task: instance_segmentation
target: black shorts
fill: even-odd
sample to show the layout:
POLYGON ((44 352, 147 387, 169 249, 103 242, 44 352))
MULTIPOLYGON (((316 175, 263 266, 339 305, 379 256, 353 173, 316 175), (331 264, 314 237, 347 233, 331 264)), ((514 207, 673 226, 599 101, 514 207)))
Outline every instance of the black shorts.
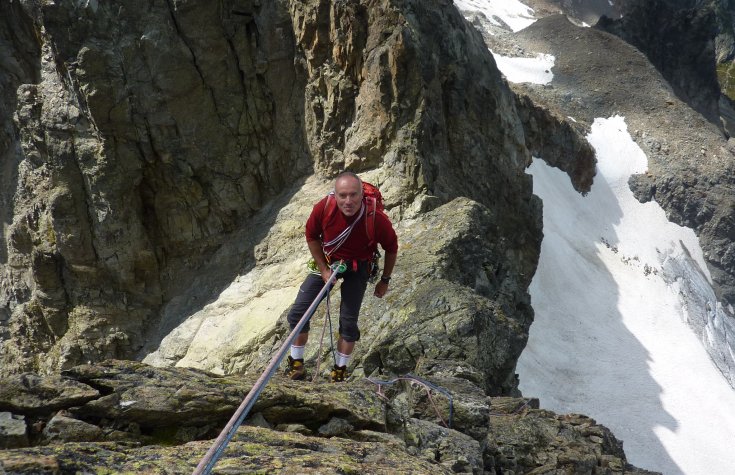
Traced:
MULTIPOLYGON (((357 322, 362 302, 367 286, 369 274, 369 261, 358 261, 356 270, 350 268, 337 276, 343 280, 341 287, 341 299, 339 323, 339 333, 346 342, 354 342, 360 340, 360 333, 357 322)), ((291 329, 295 328, 302 317, 324 286, 324 282, 320 275, 309 274, 300 287, 297 297, 288 314, 287 319, 291 329)), ((310 322, 307 322, 300 333, 308 333, 310 328, 310 322)))

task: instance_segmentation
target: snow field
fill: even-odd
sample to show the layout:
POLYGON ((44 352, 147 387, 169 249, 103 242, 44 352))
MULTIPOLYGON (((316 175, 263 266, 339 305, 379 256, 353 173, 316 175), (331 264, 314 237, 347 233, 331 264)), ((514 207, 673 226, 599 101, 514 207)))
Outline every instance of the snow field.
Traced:
POLYGON ((696 277, 709 280, 697 240, 692 231, 668 222, 662 209, 655 203, 640 204, 626 185, 629 175, 646 171, 647 158, 629 136, 623 117, 595 120, 588 138, 597 151, 598 171, 592 190, 585 198, 574 191, 567 175, 536 158, 528 171, 534 176, 534 191, 544 202, 544 237, 539 265, 530 289, 536 317, 530 331, 529 342, 517 365, 523 394, 540 397, 542 407, 562 413, 573 412, 587 414, 611 429, 623 442, 630 463, 667 474, 710 475, 731 474, 735 465, 735 394, 712 362, 700 341, 685 323, 687 295, 682 295, 682 281, 696 277), (681 276, 666 275, 665 262, 677 261, 681 276))
MULTIPOLYGON (((598 173, 590 193, 585 198, 574 191, 567 175, 536 158, 528 171, 534 176, 534 191, 544 202, 544 236, 539 264, 530 289, 536 317, 530 331, 529 342, 517 365, 521 389, 526 395, 540 397, 542 407, 561 413, 585 413, 611 429, 623 443, 630 463, 669 475, 728 475, 735 472, 735 394, 703 347, 715 344, 714 332, 722 331, 716 300, 698 241, 692 231, 668 222, 662 209, 655 203, 640 204, 626 185, 630 174, 646 172, 647 158, 630 137, 623 117, 595 120, 588 138, 598 153, 598 173), (685 321, 700 321, 706 316, 702 342, 685 321)), ((534 11, 516 0, 454 0, 458 8, 469 17, 480 13, 497 27, 502 22, 516 32, 534 23, 534 11)), ((535 58, 512 58, 494 55, 497 65, 508 81, 518 83, 550 84, 555 57, 540 54, 535 58)))
POLYGON ((535 22, 534 11, 530 8, 517 0, 454 0, 454 3, 459 10, 463 12, 474 13, 482 13, 492 24, 503 27, 503 23, 509 27, 514 32, 520 31, 535 22))

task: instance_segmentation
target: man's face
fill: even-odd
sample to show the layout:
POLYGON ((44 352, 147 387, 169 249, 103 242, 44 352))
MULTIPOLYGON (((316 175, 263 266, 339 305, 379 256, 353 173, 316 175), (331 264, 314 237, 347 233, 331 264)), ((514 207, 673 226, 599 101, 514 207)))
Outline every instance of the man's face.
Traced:
POLYGON ((335 195, 337 206, 344 215, 348 216, 352 216, 360 210, 362 198, 362 188, 359 181, 353 177, 349 176, 345 176, 337 180, 335 184, 335 195))

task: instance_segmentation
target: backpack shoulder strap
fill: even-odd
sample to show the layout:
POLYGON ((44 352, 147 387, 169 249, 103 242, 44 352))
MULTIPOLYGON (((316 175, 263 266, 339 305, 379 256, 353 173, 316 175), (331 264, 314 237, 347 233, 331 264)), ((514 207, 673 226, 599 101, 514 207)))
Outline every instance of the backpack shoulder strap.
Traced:
POLYGON ((365 217, 366 231, 368 238, 370 248, 376 245, 375 232, 375 225, 376 213, 378 212, 377 205, 377 201, 375 197, 369 196, 365 197, 366 208, 365 217))
POLYGON ((334 195, 334 191, 327 194, 326 199, 325 205, 322 213, 321 220, 322 230, 324 230, 335 215, 337 208, 336 199, 334 195))

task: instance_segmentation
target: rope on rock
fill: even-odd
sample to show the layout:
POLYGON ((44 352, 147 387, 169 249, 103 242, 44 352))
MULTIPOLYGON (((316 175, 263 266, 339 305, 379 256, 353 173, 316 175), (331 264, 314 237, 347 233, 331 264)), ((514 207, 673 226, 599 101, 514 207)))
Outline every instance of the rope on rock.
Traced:
POLYGON ((446 428, 451 428, 453 417, 453 399, 451 393, 447 390, 428 381, 411 374, 412 373, 408 373, 403 376, 397 377, 387 381, 370 378, 365 378, 370 382, 377 385, 377 394, 385 398, 385 396, 382 392, 382 385, 391 385, 398 381, 404 380, 419 384, 421 386, 427 391, 428 398, 438 417, 446 428), (448 423, 444 421, 443 417, 434 403, 431 393, 432 390, 436 391, 444 395, 449 400, 449 414, 448 423))
POLYGON ((328 294, 329 290, 336 279, 338 274, 346 270, 346 265, 341 261, 331 265, 332 274, 301 319, 278 350, 271 361, 226 425, 212 446, 202 459, 194 471, 192 475, 208 475, 218 460, 261 393, 275 372, 290 346, 315 311, 325 294, 328 294))

